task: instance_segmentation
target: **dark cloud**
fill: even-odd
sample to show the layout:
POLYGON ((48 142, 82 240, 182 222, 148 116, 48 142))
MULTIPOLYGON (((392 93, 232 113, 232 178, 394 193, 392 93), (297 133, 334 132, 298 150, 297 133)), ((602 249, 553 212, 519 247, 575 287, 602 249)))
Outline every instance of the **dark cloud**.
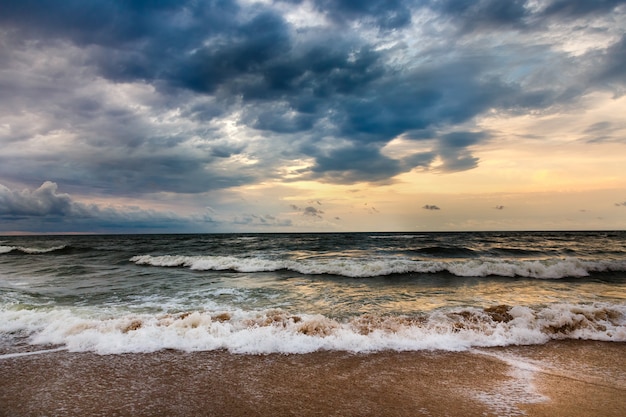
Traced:
POLYGON ((80 215, 85 212, 84 208, 74 203, 68 194, 61 194, 57 193, 57 184, 50 182, 46 182, 34 191, 24 190, 20 192, 14 191, 0 184, 0 216, 64 216, 74 214, 80 215))
POLYGON ((469 32, 477 30, 485 30, 501 28, 522 28, 526 26, 524 19, 528 18, 530 13, 526 6, 526 0, 512 0, 508 1, 492 0, 479 0, 475 1, 461 0, 441 0, 431 2, 431 7, 436 11, 448 16, 455 21, 462 32, 469 32))
POLYGON ((76 201, 68 194, 58 192, 58 187, 56 183, 47 181, 35 190, 14 191, 0 183, 0 232, 17 231, 25 232, 46 230, 52 232, 79 232, 83 231, 100 232, 178 230, 194 230, 192 224, 202 220, 182 217, 171 213, 140 209, 135 207, 115 208, 83 203, 76 201))
POLYGON ((618 142, 624 142, 626 139, 620 133, 621 127, 617 124, 604 121, 606 122, 598 122, 591 125, 583 131, 584 136, 583 140, 588 143, 618 142))
POLYGON ((612 124, 609 122, 604 121, 602 122, 598 122, 591 125, 586 129, 585 129, 584 133, 593 134, 599 132, 603 132, 611 128, 612 124))
POLYGON ((593 1, 583 0, 552 0, 541 12, 543 15, 552 16, 556 15, 572 17, 577 17, 602 13, 610 13, 617 7, 621 5, 626 4, 626 0, 597 0, 593 1))
POLYGON ((461 171, 470 169, 476 167, 478 163, 478 158, 474 157, 467 148, 478 143, 489 137, 488 133, 482 132, 453 132, 441 136, 439 142, 439 154, 443 162, 441 169, 447 172, 461 171))
POLYGON ((626 201, 619 203, 615 203, 615 206, 622 206, 626 207, 626 201))
MULTIPOLYGON (((61 3, 51 0, 25 0, 18 2, 3 2, 0 6, 0 21, 7 27, 18 27, 22 35, 39 39, 46 39, 46 37, 64 37, 82 45, 102 45, 115 47, 145 40, 159 33, 163 27, 176 23, 172 18, 179 13, 184 13, 194 3, 165 0, 151 2, 114 0, 95 0, 91 1, 69 0, 61 3)), ((203 6, 207 5, 214 10, 213 3, 232 4, 231 2, 203 2, 203 6)), ((198 7, 192 10, 204 17, 211 16, 200 12, 202 8, 198 7)), ((219 19, 212 18, 210 22, 218 25, 219 19)), ((219 8, 223 14, 228 8, 219 8)))
POLYGON ((441 147, 447 149, 461 149, 478 143, 484 139, 488 135, 483 132, 472 132, 458 131, 442 135, 439 142, 441 147))
POLYGON ((290 207, 294 210, 300 212, 303 216, 313 217, 321 219, 323 218, 324 211, 312 206, 300 207, 294 204, 291 204, 290 207))
POLYGON ((620 86, 620 93, 623 94, 626 88, 626 34, 621 37, 621 39, 610 46, 606 51, 603 57, 603 66, 595 78, 597 82, 611 86, 616 84, 620 86))
POLYGON ((16 178, 31 183, 36 183, 44 171, 48 171, 50 177, 55 178, 69 186, 78 186, 87 182, 92 190, 107 194, 118 194, 122 195, 145 194, 163 191, 185 193, 197 193, 214 189, 226 188, 251 182, 254 174, 243 169, 236 173, 226 173, 207 169, 207 165, 216 161, 225 149, 199 151, 197 154, 188 154, 178 155, 174 152, 168 155, 158 152, 152 152, 141 149, 131 152, 124 148, 116 152, 107 148, 98 153, 97 149, 93 149, 93 153, 78 155, 75 159, 68 156, 64 165, 60 165, 58 160, 44 157, 39 161, 38 170, 34 172, 28 172, 28 168, 19 160, 11 161, 0 156, 2 163, 0 174, 7 178, 16 178))
POLYGON ((316 156, 316 163, 309 174, 311 178, 336 183, 352 183, 362 181, 378 182, 385 181, 403 171, 399 161, 383 156, 380 152, 379 146, 359 146, 355 143, 351 143, 346 146, 338 148, 327 152, 311 153, 316 156))
POLYGON ((217 41, 195 51, 187 58, 182 58, 177 64, 181 65, 172 74, 168 74, 171 82, 192 90, 205 93, 214 93, 220 86, 228 85, 231 90, 242 90, 250 95, 258 81, 254 74, 258 74, 262 81, 267 82, 272 80, 271 75, 263 77, 263 73, 259 71, 288 52, 291 46, 287 24, 281 16, 271 12, 263 12, 239 27, 232 30, 223 41, 217 41), (246 79, 249 75, 250 81, 246 79))
POLYGON ((440 207, 439 207, 435 205, 427 205, 429 204, 425 205, 421 208, 428 210, 440 210, 440 207))
POLYGON ((255 214, 243 214, 234 217, 232 224, 238 225, 242 225, 250 227, 287 227, 292 226, 291 220, 287 219, 280 219, 268 214, 263 215, 255 214))
POLYGON ((540 4, 535 4, 527 0, 513 0, 509 1, 489 0, 432 0, 426 3, 432 10, 452 20, 463 35, 476 31, 511 30, 526 31, 535 31, 543 29, 544 25, 564 19, 568 20, 595 16, 614 12, 616 8, 626 3, 626 0, 601 0, 597 1, 579 0, 549 0, 540 4))
MULTIPOLYGON (((398 29, 406 26, 411 23, 411 10, 418 2, 411 0, 316 0, 310 0, 316 10, 321 13, 328 19, 341 26, 357 21, 361 23, 374 25, 382 30, 398 29)), ((306 0, 278 0, 279 2, 295 4, 301 4, 306 2, 306 0)))
POLYGON ((309 216, 313 217, 322 218, 323 211, 312 206, 308 206, 303 209, 303 213, 305 216, 309 216))
POLYGON ((403 28, 411 23, 411 7, 413 2, 409 0, 320 0, 314 0, 313 2, 318 10, 327 15, 327 17, 339 23, 343 23, 349 20, 367 20, 371 21, 381 28, 386 29, 403 28))

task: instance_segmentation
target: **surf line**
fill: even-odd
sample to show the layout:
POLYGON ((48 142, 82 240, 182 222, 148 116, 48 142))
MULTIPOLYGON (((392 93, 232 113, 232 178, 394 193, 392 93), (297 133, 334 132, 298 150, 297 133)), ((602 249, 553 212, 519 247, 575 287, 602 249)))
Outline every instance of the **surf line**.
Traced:
POLYGON ((50 353, 62 351, 67 350, 65 346, 60 348, 49 349, 34 351, 16 353, 12 353, 0 355, 0 360, 5 359, 15 358, 19 357, 35 355, 50 353))

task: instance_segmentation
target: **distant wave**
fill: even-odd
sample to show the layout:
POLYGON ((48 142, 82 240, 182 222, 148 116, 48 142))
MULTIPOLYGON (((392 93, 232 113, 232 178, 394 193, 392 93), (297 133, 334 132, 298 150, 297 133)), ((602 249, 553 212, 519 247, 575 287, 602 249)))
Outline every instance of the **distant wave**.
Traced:
POLYGON ((37 247, 8 246, 0 246, 0 254, 7 254, 11 253, 18 254, 25 254, 29 255, 46 254, 56 252, 67 252, 73 249, 70 245, 62 245, 58 246, 45 248, 37 247))
POLYGON ((364 314, 350 318, 338 319, 317 314, 292 314, 280 309, 257 311, 230 310, 218 311, 191 311, 145 314, 119 312, 113 318, 109 308, 105 311, 82 309, 0 310, 0 334, 28 336, 31 344, 65 347, 70 351, 91 351, 103 354, 115 354, 133 352, 151 352, 164 349, 195 351, 225 349, 235 353, 306 353, 322 350, 335 350, 352 352, 437 350, 458 351, 478 347, 536 344, 542 344, 551 340, 576 339, 626 342, 626 305, 599 304, 591 305, 557 304, 541 308, 500 305, 483 308, 468 308, 446 309, 410 316, 364 314))
POLYGON ((488 253, 500 256, 544 256, 556 253, 553 251, 547 254, 547 251, 543 249, 538 249, 534 250, 532 249, 510 248, 494 248, 488 250, 488 253))
POLYGON ((373 235, 367 236, 371 239, 412 239, 428 237, 425 235, 412 235, 404 234, 406 235, 401 235, 397 234, 399 235, 373 235))
POLYGON ((309 275, 327 274, 357 278, 363 278, 398 274, 447 272, 460 277, 484 277, 488 276, 521 277, 544 279, 556 279, 570 277, 583 277, 595 272, 618 271, 626 271, 626 260, 619 261, 615 260, 589 261, 576 258, 562 258, 546 260, 517 260, 490 258, 480 259, 468 259, 449 261, 430 261, 395 258, 373 259, 348 258, 282 259, 269 259, 257 257, 209 256, 187 256, 165 255, 159 256, 141 255, 132 257, 130 261, 140 265, 163 267, 183 267, 195 270, 228 270, 248 273, 287 270, 309 275))
POLYGON ((477 256, 477 253, 473 250, 468 248, 460 247, 431 246, 433 247, 426 247, 412 250, 412 252, 424 255, 434 256, 441 257, 468 257, 477 256))

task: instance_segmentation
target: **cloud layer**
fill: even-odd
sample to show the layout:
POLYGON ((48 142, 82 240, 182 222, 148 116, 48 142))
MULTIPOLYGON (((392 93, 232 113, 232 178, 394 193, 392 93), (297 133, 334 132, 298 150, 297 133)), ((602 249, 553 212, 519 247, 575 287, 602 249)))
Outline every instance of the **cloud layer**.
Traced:
POLYGON ((130 229, 141 230, 148 232, 163 231, 178 231, 186 229, 191 219, 182 217, 172 213, 157 212, 152 210, 143 210, 136 207, 104 207, 93 204, 86 204, 76 201, 68 194, 58 192, 58 187, 56 183, 47 181, 33 191, 27 189, 22 191, 11 190, 0 183, 0 232, 17 230, 29 232, 35 232, 43 230, 50 232, 119 232, 130 229))
MULTIPOLYGON (((402 0, 329 1, 325 0, 225 1, 210 0, 134 1, 23 0, 0 5, 0 146, 0 181, 34 189, 47 180, 84 195, 137 196, 158 193, 198 194, 268 181, 310 180, 336 184, 391 184, 399 174, 417 170, 447 173, 471 170, 481 165, 474 148, 498 141, 498 134, 480 127, 475 121, 482 116, 553 112, 597 91, 609 92, 618 97, 626 91, 626 1, 611 0, 598 2, 575 0, 514 1, 402 0), (413 145, 400 155, 390 155, 384 148, 398 138, 413 145)), ((3 190, 3 212, 16 216, 84 216, 87 211, 45 183, 29 195, 3 190)), ((588 126, 589 140, 601 140, 611 127, 607 123, 588 126)), ((240 222, 273 223, 270 217, 241 214, 240 222)), ((303 216, 320 217, 323 212, 314 206, 303 208, 303 216)))

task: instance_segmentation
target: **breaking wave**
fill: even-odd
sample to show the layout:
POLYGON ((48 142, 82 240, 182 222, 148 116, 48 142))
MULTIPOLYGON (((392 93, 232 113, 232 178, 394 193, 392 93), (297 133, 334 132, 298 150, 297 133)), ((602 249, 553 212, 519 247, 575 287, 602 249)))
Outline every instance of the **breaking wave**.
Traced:
POLYGON ((61 246, 49 247, 45 248, 37 247, 8 246, 0 246, 0 254, 11 254, 9 253, 18 254, 34 255, 41 254, 45 254, 57 252, 66 252, 72 249, 72 247, 67 245, 59 245, 61 246))
POLYGON ((34 345, 51 345, 64 347, 71 351, 89 351, 104 354, 114 354, 134 352, 152 352, 164 349, 173 349, 185 351, 227 350, 234 353, 306 353, 323 350, 366 352, 389 350, 402 351, 431 350, 461 351, 476 347, 540 344, 553 340, 578 339, 622 342, 626 341, 626 306, 603 304, 584 305, 559 304, 541 308, 501 305, 484 308, 445 309, 411 316, 378 315, 366 314, 344 319, 333 318, 317 314, 292 314, 280 309, 257 311, 225 310, 146 314, 126 313, 111 316, 109 311, 83 309, 19 310, 0 310, 0 337, 18 336, 34 345))
POLYGON ((129 260, 138 265, 161 267, 185 267, 193 270, 214 271, 228 270, 248 273, 286 270, 309 275, 325 274, 357 278, 361 278, 399 274, 447 272, 460 277, 484 277, 488 276, 521 277, 544 279, 555 279, 571 277, 583 277, 595 272, 626 271, 626 261, 609 260, 593 261, 574 258, 563 258, 543 260, 481 259, 445 260, 415 260, 400 258, 387 258, 373 259, 351 258, 275 259, 257 257, 213 256, 142 255, 133 257, 129 260))

